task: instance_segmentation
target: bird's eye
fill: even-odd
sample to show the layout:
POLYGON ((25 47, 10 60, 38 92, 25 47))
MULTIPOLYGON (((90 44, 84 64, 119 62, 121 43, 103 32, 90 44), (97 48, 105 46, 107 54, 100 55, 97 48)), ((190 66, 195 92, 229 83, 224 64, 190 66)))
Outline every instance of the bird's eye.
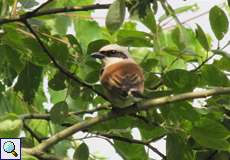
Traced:
POLYGON ((114 54, 117 52, 115 50, 111 50, 111 53, 114 54))

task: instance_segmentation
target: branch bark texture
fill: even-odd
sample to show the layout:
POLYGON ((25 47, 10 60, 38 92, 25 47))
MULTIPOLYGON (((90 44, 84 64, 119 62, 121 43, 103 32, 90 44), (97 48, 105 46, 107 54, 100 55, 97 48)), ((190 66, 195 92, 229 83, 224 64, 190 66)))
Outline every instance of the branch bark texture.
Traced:
POLYGON ((88 128, 102 122, 107 121, 111 119, 116 118, 138 112, 139 111, 151 109, 157 107, 164 107, 165 104, 181 101, 194 99, 197 98, 203 98, 216 95, 226 94, 230 94, 230 87, 220 87, 212 89, 203 91, 191 92, 175 95, 162 97, 161 98, 151 99, 144 101, 123 109, 117 112, 109 112, 109 113, 102 116, 100 116, 87 120, 81 122, 71 126, 57 133, 48 139, 39 144, 30 150, 35 156, 38 151, 40 152, 48 150, 51 147, 56 144, 60 141, 72 135, 78 131, 80 131, 88 128))

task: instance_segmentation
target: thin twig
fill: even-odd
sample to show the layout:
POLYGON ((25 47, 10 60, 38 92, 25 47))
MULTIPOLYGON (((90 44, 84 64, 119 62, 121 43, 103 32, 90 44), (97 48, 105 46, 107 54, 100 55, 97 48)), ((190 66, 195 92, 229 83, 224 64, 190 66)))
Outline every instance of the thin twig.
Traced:
MULTIPOLYGON (((46 113, 42 114, 25 114, 20 116, 20 118, 24 120, 29 119, 38 119, 45 120, 49 121, 50 119, 50 114, 46 113)), ((69 114, 69 116, 72 115, 77 115, 75 116, 80 115, 87 114, 91 114, 98 111, 106 110, 110 110, 110 108, 106 106, 100 106, 102 107, 93 108, 95 109, 81 111, 75 112, 69 112, 68 116, 69 114)))
POLYGON ((31 12, 30 14, 33 15, 36 13, 49 4, 55 0, 47 0, 46 2, 42 4, 31 12))
POLYGON ((23 121, 23 128, 25 129, 30 133, 32 137, 36 139, 39 143, 41 143, 43 138, 41 138, 28 126, 24 120, 23 121))
POLYGON ((222 48, 221 46, 221 50, 223 50, 230 45, 230 39, 222 48))
POLYGON ((121 141, 123 142, 135 144, 139 144, 144 145, 151 149, 151 150, 157 154, 162 158, 165 160, 166 158, 167 157, 163 154, 157 149, 150 144, 152 142, 147 141, 147 142, 139 140, 129 138, 120 136, 114 135, 103 133, 97 133, 99 132, 95 133, 95 134, 105 137, 115 140, 121 141))
POLYGON ((192 70, 190 71, 192 72, 196 72, 197 71, 211 59, 216 55, 214 53, 213 55, 205 59, 199 66, 192 70))

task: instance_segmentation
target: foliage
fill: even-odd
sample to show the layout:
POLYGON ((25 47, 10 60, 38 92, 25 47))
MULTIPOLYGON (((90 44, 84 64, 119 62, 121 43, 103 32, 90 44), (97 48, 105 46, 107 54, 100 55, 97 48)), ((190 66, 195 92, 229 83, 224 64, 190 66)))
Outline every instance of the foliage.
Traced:
MULTIPOLYGON (((193 91, 197 89, 205 89, 217 87, 229 87, 230 55, 225 49, 229 42, 225 44, 221 40, 229 34, 229 14, 219 6, 213 6, 209 13, 209 24, 216 38, 212 39, 198 23, 194 29, 182 24, 177 18, 177 14, 193 10, 196 5, 186 6, 173 9, 167 1, 163 0, 115 0, 109 8, 105 21, 105 26, 101 26, 91 18, 91 9, 86 9, 82 12, 59 14, 52 14, 41 16, 26 15, 31 17, 27 20, 39 37, 44 45, 40 44, 38 39, 24 23, 16 22, 4 24, 5 18, 9 17, 14 18, 38 7, 39 3, 34 0, 17 0, 18 6, 16 13, 13 13, 14 0, 1 0, 0 5, 0 93, 0 137, 19 137, 21 132, 25 132, 23 146, 33 147, 39 144, 43 138, 49 137, 71 125, 91 119, 85 115, 89 109, 107 105, 109 103, 100 95, 104 94, 104 89, 97 83, 100 71, 101 64, 91 58, 90 54, 106 44, 115 43, 130 47, 130 54, 143 68, 145 76, 145 94, 153 98, 193 91), (177 23, 169 29, 161 25, 171 18, 177 23), (39 119, 34 118, 24 119, 27 114, 45 115, 39 119), (156 15, 160 6, 166 11, 160 17, 156 15), (139 30, 137 26, 141 24, 146 27, 146 31, 139 30), (27 124, 34 133, 29 130, 22 124, 27 124), (130 16, 128 20, 124 20, 129 11, 130 16), (218 45, 212 45, 214 40, 218 40, 218 45), (51 56, 43 48, 46 47, 51 56), (69 28, 74 29, 70 34, 69 28), (78 78, 73 80, 72 75, 78 78), (218 59, 211 59, 218 56, 218 59)), ((146 147, 150 143, 162 138, 166 138, 166 156, 168 160, 193 160, 216 159, 227 160, 230 152, 230 94, 209 97, 203 100, 200 108, 197 103, 193 101, 174 102, 157 109, 152 109, 138 112, 135 116, 125 116, 100 123, 82 131, 95 135, 114 138, 113 145, 117 153, 124 159, 150 159, 146 147), (130 131, 137 127, 141 134, 141 142, 127 140, 133 138, 130 131)), ((48 152, 60 156, 67 156, 67 148, 76 148, 73 158, 82 160, 91 159, 96 159, 89 151, 87 144, 80 140, 75 140, 71 137, 50 148, 48 152), (80 141, 81 145, 76 145, 80 141)), ((76 6, 85 6, 94 4, 94 0, 80 0, 58 1, 54 0, 36 13, 43 12, 57 8, 76 6)), ((98 115, 103 115, 111 111, 107 109, 97 110, 98 115)), ((25 155, 24 160, 37 159, 32 155, 25 155)), ((226 2, 226 9, 230 12, 226 2)), ((94 9, 98 9, 96 4, 94 9)))

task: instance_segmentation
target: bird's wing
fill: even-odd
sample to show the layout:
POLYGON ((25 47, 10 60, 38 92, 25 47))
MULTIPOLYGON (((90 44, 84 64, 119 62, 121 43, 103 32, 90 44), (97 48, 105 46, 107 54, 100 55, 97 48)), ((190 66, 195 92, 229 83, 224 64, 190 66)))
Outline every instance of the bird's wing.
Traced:
POLYGON ((143 74, 140 68, 135 64, 125 64, 120 66, 114 66, 117 68, 109 68, 105 69, 102 75, 101 81, 105 88, 110 91, 110 93, 118 94, 126 97, 127 96, 130 89, 135 89, 140 91, 141 93, 143 89, 143 74))

